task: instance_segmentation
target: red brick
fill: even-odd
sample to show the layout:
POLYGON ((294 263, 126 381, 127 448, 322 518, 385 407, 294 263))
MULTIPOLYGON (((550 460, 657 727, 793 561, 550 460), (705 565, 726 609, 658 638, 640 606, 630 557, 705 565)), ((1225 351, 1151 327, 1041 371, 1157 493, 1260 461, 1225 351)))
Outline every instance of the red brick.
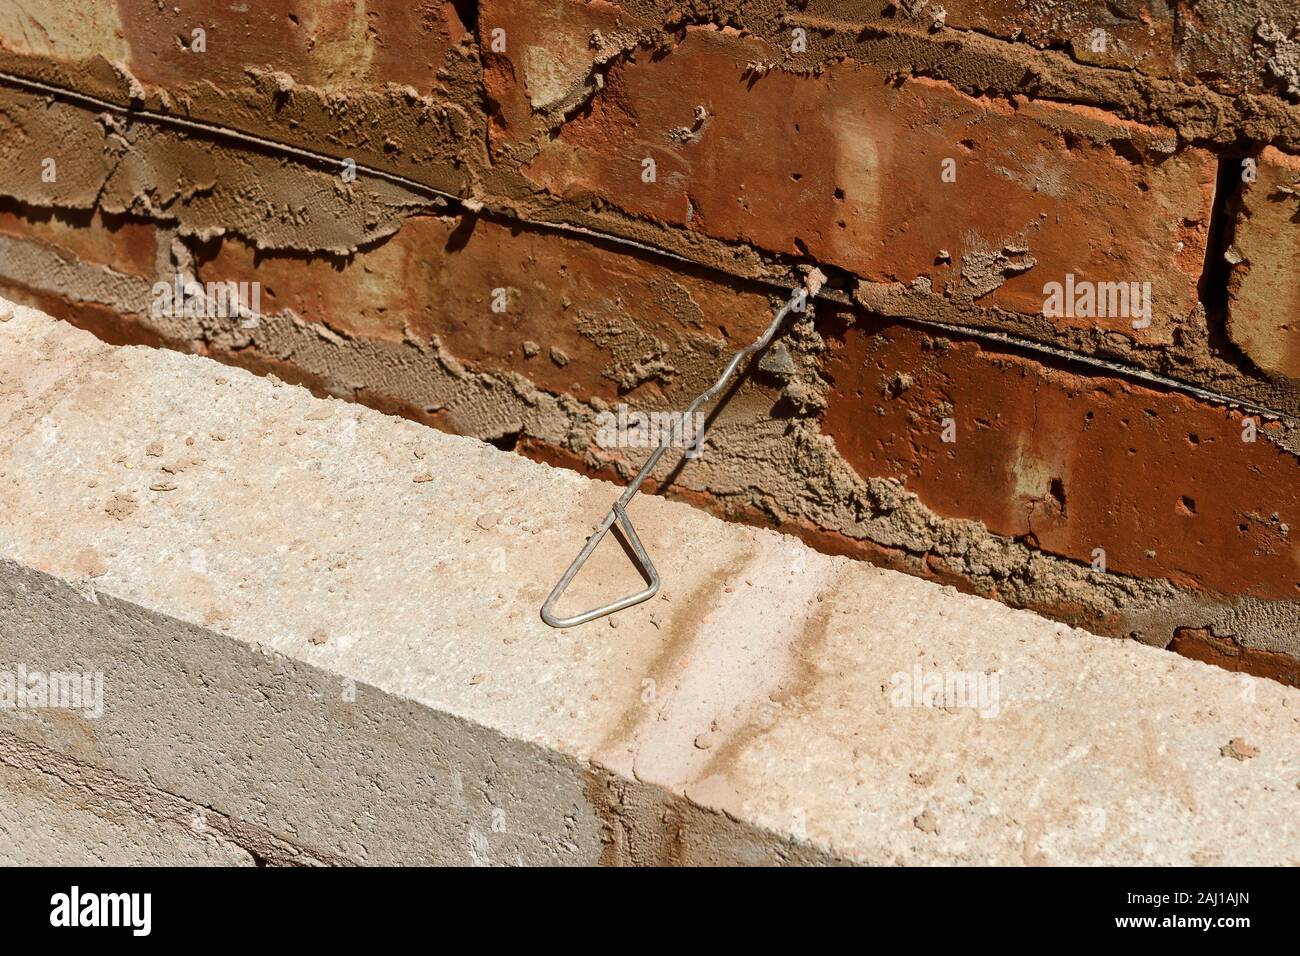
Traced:
POLYGON ((1284 653, 1253 648, 1245 645, 1230 637, 1217 637, 1204 628, 1178 628, 1169 647, 1172 651, 1231 671, 1265 677, 1293 686, 1300 686, 1300 661, 1284 653))
POLYGON ((586 4, 563 3, 531 4, 525 9, 513 3, 491 2, 482 5, 478 32, 483 61, 483 84, 490 103, 490 136, 499 146, 529 132, 534 109, 546 110, 564 103, 570 94, 581 88, 602 54, 592 35, 615 30, 624 22, 615 4, 594 0, 586 4), (494 30, 504 29, 505 53, 493 51, 494 30))
POLYGON ((40 240, 65 252, 68 257, 107 267, 120 273, 145 277, 154 277, 157 243, 155 227, 150 223, 117 217, 108 222, 101 214, 35 211, 20 212, 10 208, 0 208, 0 233, 18 238, 40 240))
POLYGON ((1296 600, 1300 592, 1300 462, 1259 433, 1253 443, 1242 442, 1242 415, 1113 379, 1083 377, 971 343, 936 340, 915 329, 882 323, 850 327, 832 349, 825 369, 834 384, 824 423, 838 450, 863 476, 897 477, 938 515, 979 520, 997 534, 1025 539, 1048 552, 1088 564, 1096 547, 1105 549, 1108 570, 1146 577, 1165 577, 1181 585, 1218 593, 1296 600), (956 420, 956 443, 942 442, 943 418, 956 420))
MULTIPOLYGON (((358 253, 345 263, 259 255, 237 240, 228 240, 199 270, 204 280, 261 281, 264 312, 290 308, 305 321, 322 324, 349 337, 386 342, 415 341, 427 343, 435 336, 456 357, 478 371, 524 374, 541 389, 582 399, 625 399, 653 406, 676 399, 683 380, 702 366, 712 375, 728 342, 755 338, 770 318, 768 300, 685 272, 674 273, 633 257, 609 253, 586 242, 532 229, 518 231, 488 219, 471 220, 472 227, 447 219, 415 216, 390 241, 358 253), (506 289, 507 312, 492 312, 493 289, 506 289), (657 357, 672 368, 651 375, 657 357), (540 349, 531 357, 525 353, 526 341, 540 349), (640 384, 636 363, 643 358, 640 384)), ((698 389, 698 374, 685 385, 698 389)))
POLYGON ((759 39, 694 28, 670 53, 617 63, 587 110, 546 141, 526 175, 555 195, 610 203, 628 212, 728 241, 748 241, 776 253, 814 258, 873 281, 928 280, 941 291, 1027 314, 1041 313, 1047 281, 1064 281, 1068 272, 1087 281, 1150 281, 1153 289, 1154 326, 1136 333, 1127 317, 1074 323, 1111 328, 1144 341, 1169 341, 1171 320, 1184 320, 1195 306, 1216 170, 1212 155, 1192 148, 1164 158, 1152 144, 1173 136, 1090 109, 966 97, 943 83, 920 79, 893 82, 872 66, 843 62, 808 77, 777 70, 758 77, 746 65, 771 59, 774 52, 759 39), (979 261, 1022 243, 1037 264, 1018 274, 979 261), (957 162, 957 183, 941 182, 941 163, 949 157, 957 162), (657 161, 657 183, 641 182, 642 159, 657 161), (699 106, 707 113, 699 132, 686 136, 699 106))
POLYGON ((267 0, 238 4, 223 0, 188 0, 184 5, 143 0, 92 3, 89 10, 62 4, 41 4, 17 14, 3 37, 4 45, 16 52, 74 60, 100 55, 123 62, 141 83, 165 87, 207 82, 230 87, 246 86, 249 67, 283 71, 303 84, 327 87, 385 83, 409 84, 427 93, 445 53, 465 32, 451 2, 410 3, 403 0, 267 0), (206 52, 189 52, 195 27, 205 29, 206 52))
POLYGON ((1229 336, 1259 368, 1276 377, 1300 381, 1300 233, 1300 157, 1287 155, 1269 147, 1259 156, 1256 182, 1243 184, 1241 207, 1235 226, 1233 247, 1242 259, 1230 279, 1229 336))
POLYGON ((172 114, 417 179, 438 190, 459 194, 467 189, 469 163, 478 163, 485 149, 479 69, 472 42, 452 0, 428 0, 415 4, 399 0, 332 0, 322 3, 293 0, 234 4, 221 0, 159 5, 151 0, 124 0, 81 21, 45 4, 19 18, 21 33, 0 17, 0 56, 5 70, 100 95, 125 104, 128 82, 107 66, 118 61, 143 85, 130 88, 150 111, 172 114), (206 53, 187 51, 194 28, 205 29, 206 53))

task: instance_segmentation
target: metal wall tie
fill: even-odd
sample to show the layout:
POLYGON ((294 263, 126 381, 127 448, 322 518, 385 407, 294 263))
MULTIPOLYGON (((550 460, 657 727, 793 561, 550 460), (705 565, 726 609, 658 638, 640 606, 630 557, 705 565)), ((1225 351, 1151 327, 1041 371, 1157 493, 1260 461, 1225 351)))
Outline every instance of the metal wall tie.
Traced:
MULTIPOLYGON (((541 609, 542 619, 551 627, 564 628, 585 623, 643 602, 653 597, 660 588, 660 578, 625 509, 668 448, 680 439, 684 423, 692 420, 700 407, 717 396, 743 362, 770 344, 791 310, 803 312, 806 300, 817 295, 825 281, 820 271, 814 269, 806 277, 804 287, 796 290, 789 301, 778 310, 770 324, 758 339, 735 354, 714 384, 692 402, 649 457, 629 486, 613 504, 609 512, 552 590, 541 609), (616 522, 625 535, 641 571, 648 581, 645 589, 593 609, 567 617, 559 617, 553 612, 557 602, 604 537, 616 522)), ((696 448, 703 445, 706 422, 696 439, 696 448)))

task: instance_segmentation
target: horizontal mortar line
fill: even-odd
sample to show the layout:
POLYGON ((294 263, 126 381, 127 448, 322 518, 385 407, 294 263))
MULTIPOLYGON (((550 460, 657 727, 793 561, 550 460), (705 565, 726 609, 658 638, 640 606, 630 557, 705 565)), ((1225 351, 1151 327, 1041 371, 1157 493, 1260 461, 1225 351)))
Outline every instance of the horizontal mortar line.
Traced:
MULTIPOLYGON (((0 71, 0 83, 64 98, 122 115, 255 145, 270 151, 307 160, 334 170, 344 163, 344 159, 220 125, 159 112, 126 106, 76 91, 0 71)), ((422 194, 457 203, 468 212, 475 213, 485 209, 506 219, 578 234, 598 236, 636 249, 669 257, 685 264, 701 265, 693 259, 660 247, 586 228, 522 217, 507 209, 493 207, 474 198, 446 192, 423 182, 353 161, 358 173, 384 180, 422 194)))
POLYGON ((912 24, 892 24, 881 21, 859 20, 847 20, 837 17, 803 14, 797 11, 787 13, 787 21, 819 31, 828 28, 857 37, 869 32, 883 39, 921 40, 929 43, 940 42, 953 38, 948 34, 985 40, 1004 49, 998 52, 1028 52, 1066 57, 1063 64, 1085 71, 1097 70, 1112 73, 1126 73, 1146 77, 1133 67, 1080 62, 1068 56, 1068 46, 1052 44, 1041 46, 1027 40, 1020 42, 977 27, 956 27, 945 22, 939 31, 931 32, 912 24))
MULTIPOLYGON (((143 119, 248 143, 279 153, 288 154, 337 169, 345 160, 304 148, 218 125, 159 112, 126 106, 73 90, 0 71, 0 83, 67 99, 124 116, 143 119)), ((357 171, 439 198, 463 202, 463 198, 397 174, 356 164, 357 171)))
POLYGON ((934 320, 890 316, 924 326, 943 329, 963 336, 976 338, 1050 355, 1071 362, 1083 364, 1182 392, 1209 402, 1234 406, 1268 417, 1300 424, 1300 418, 1245 399, 1223 394, 1154 372, 1019 337, 1011 334, 988 330, 971 331, 969 327, 934 320))
MULTIPOLYGON (((887 316, 901 322, 1037 352, 1181 392, 1206 401, 1237 407, 1291 423, 1300 423, 1300 418, 1248 400, 1224 394, 1150 371, 1072 351, 1014 335, 911 316, 887 316)), ((466 213, 477 214, 484 209, 502 218, 568 234, 594 237, 654 255, 660 256, 734 280, 749 281, 788 293, 790 286, 771 278, 738 276, 722 268, 704 263, 655 245, 581 226, 523 217, 512 211, 493 207, 474 198, 459 196, 395 173, 355 163, 357 173, 381 179, 422 194, 458 204, 466 213)), ((306 160, 335 170, 344 161, 337 157, 211 123, 127 106, 77 91, 0 71, 0 83, 67 99, 115 113, 258 146, 269 151, 306 160)), ((857 307, 846 294, 825 288, 815 296, 847 307, 857 307)))

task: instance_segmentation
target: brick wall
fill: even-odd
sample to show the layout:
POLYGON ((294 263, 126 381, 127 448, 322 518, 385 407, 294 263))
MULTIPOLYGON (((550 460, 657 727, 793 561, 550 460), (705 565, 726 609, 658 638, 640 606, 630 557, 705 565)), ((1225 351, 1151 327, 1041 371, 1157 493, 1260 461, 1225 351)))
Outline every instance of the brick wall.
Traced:
POLYGON ((272 2, 246 5, 124 0, 73 16, 60 4, 0 3, 0 289, 88 326, 105 338, 201 352, 613 480, 626 481, 647 452, 597 441, 602 411, 681 409, 759 330, 806 266, 830 276, 825 296, 775 345, 719 411, 705 455, 681 469, 665 463, 653 484, 716 512, 794 532, 820 547, 910 571, 1093 628, 1296 683, 1300 644, 1300 277, 1300 14, 1284 0, 1164 2, 786 2, 272 2), (258 320, 159 311, 154 283, 257 282, 258 320))

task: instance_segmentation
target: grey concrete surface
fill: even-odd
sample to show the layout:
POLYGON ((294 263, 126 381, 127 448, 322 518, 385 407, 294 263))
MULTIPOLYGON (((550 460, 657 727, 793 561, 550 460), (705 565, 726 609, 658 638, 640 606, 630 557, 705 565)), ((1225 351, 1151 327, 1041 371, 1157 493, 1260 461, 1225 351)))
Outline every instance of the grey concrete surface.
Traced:
MULTIPOLYGON (((1104 639, 917 579, 809 551, 794 539, 718 521, 683 504, 638 498, 631 514, 666 583, 664 595, 609 620, 558 632, 539 621, 539 604, 616 493, 615 487, 188 355, 108 347, 31 309, 0 305, 0 426, 0 669, 103 673, 103 714, 47 709, 0 715, 0 764, 22 769, 9 754, 22 749, 102 776, 103 788, 138 788, 224 820, 221 847, 277 862, 618 863, 1300 863, 1300 692, 1137 645, 1104 639)), ((625 555, 608 539, 561 610, 591 603, 638 582, 625 555)), ((28 812, 46 832, 91 826, 48 795, 28 812)), ((154 834, 120 831, 139 853, 166 852, 167 823, 154 834)), ((43 844, 9 849, 5 860, 51 852, 43 844)))
POLYGON ((165 794, 149 793, 146 788, 106 779, 104 772, 73 763, 53 752, 20 746, 12 737, 0 735, 0 865, 121 865, 205 865, 246 866, 255 864, 254 856, 210 825, 205 811, 165 794))

